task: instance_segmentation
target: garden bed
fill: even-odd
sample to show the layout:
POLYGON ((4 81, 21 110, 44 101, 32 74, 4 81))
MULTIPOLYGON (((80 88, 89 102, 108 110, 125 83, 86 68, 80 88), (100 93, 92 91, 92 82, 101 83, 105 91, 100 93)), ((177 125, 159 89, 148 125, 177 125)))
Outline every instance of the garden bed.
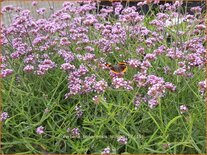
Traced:
POLYGON ((64 2, 61 8, 56 8, 52 4, 46 9, 41 2, 33 1, 30 8, 26 9, 11 5, 2 7, 3 21, 1 28, 2 43, 1 56, 2 106, 1 120, 2 134, 1 153, 8 154, 16 153, 27 154, 53 154, 57 153, 64 154, 121 154, 125 153, 136 154, 142 153, 177 154, 206 153, 206 110, 205 106, 206 80, 205 62, 206 64, 205 10, 201 6, 189 7, 190 12, 181 2, 158 4, 139 2, 126 6, 116 1, 110 6, 87 2, 82 4, 74 2, 64 2))

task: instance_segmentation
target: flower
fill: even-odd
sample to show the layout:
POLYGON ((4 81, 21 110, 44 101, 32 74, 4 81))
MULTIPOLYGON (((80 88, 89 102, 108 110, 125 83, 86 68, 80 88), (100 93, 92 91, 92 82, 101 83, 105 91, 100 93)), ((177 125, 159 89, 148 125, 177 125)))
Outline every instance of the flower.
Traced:
POLYGON ((106 81, 105 80, 101 80, 97 82, 96 82, 93 87, 95 92, 99 93, 97 94, 104 92, 108 85, 106 81))
POLYGON ((37 6, 38 3, 36 1, 32 1, 32 6, 37 6))
POLYGON ((14 10, 14 7, 11 5, 6 5, 8 6, 4 6, 2 9, 3 14, 5 12, 10 12, 14 10))
POLYGON ((199 89, 202 95, 204 95, 206 91, 206 80, 202 81, 197 84, 199 85, 199 89))
POLYGON ((34 70, 34 66, 32 65, 28 65, 24 67, 23 71, 28 72, 30 72, 34 70))
POLYGON ((141 95, 136 95, 136 96, 133 103, 134 103, 135 107, 135 110, 137 110, 140 105, 142 101, 141 95))
POLYGON ((170 82, 166 82, 165 84, 165 88, 171 90, 173 93, 176 89, 176 86, 175 86, 171 83, 170 82))
POLYGON ((137 73, 139 74, 134 75, 134 80, 137 84, 138 87, 144 87, 146 84, 147 78, 146 74, 141 73, 137 73))
POLYGON ((182 105, 181 104, 180 109, 181 114, 182 114, 188 111, 188 109, 186 105, 182 105))
POLYGON ((43 126, 39 126, 38 128, 37 126, 36 133, 40 135, 44 133, 44 127, 43 126))
POLYGON ((82 117, 83 113, 82 108, 81 110, 81 106, 77 105, 75 108, 76 112, 77 119, 78 118, 82 117))
POLYGON ((72 43, 67 39, 69 38, 64 37, 60 39, 60 44, 63 45, 70 45, 72 43))
POLYGON ((131 59, 127 61, 128 65, 134 68, 136 68, 140 66, 140 61, 136 59, 131 59))
POLYGON ((186 75, 186 69, 184 68, 179 68, 175 71, 174 72, 173 74, 175 75, 184 76, 186 75))
POLYGON ((104 148, 102 152, 100 153, 103 154, 110 154, 111 151, 109 146, 105 148, 104 148))
POLYGON ((148 100, 148 104, 151 109, 158 105, 159 104, 157 99, 155 98, 151 98, 153 99, 148 100))
POLYGON ((1 76, 4 78, 12 74, 13 72, 13 70, 11 69, 5 69, 1 71, 1 76))
POLYGON ((95 104, 99 104, 100 102, 100 97, 96 95, 97 96, 95 96, 91 99, 93 100, 95 104))
POLYGON ((116 140, 120 143, 118 144, 126 145, 127 143, 127 138, 123 136, 121 136, 116 140))
POLYGON ((71 131, 71 136, 74 138, 79 138, 80 137, 80 133, 78 128, 73 128, 71 131))
POLYGON ((202 9, 200 6, 196 6, 198 7, 192 7, 190 10, 194 13, 200 13, 202 9))
POLYGON ((0 121, 5 121, 9 116, 7 112, 4 112, 1 114, 0 121))
POLYGON ((127 90, 133 90, 133 87, 131 85, 131 81, 125 81, 124 78, 118 78, 114 77, 112 80, 112 85, 113 85, 115 89, 123 88, 127 90))
POLYGON ((37 13, 41 15, 43 15, 45 13, 46 9, 44 8, 38 8, 40 9, 36 10, 37 13))
POLYGON ((70 71, 75 70, 75 66, 70 64, 71 63, 65 63, 61 65, 61 69, 63 69, 65 71, 70 71))

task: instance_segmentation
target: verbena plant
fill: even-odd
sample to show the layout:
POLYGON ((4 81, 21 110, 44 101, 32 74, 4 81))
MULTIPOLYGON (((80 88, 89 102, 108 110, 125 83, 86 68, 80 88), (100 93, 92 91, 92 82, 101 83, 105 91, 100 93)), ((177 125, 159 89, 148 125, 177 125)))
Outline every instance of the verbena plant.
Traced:
POLYGON ((2 45, 1 66, 3 110, 1 115, 2 129, 2 153, 21 153, 25 154, 34 153, 101 153, 105 154, 112 153, 205 153, 205 91, 206 87, 205 78, 205 23, 204 19, 205 13, 199 6, 191 8, 190 12, 186 12, 186 8, 178 1, 172 4, 160 5, 158 0, 153 3, 141 2, 134 6, 124 6, 117 1, 110 6, 101 6, 97 3, 89 2, 82 3, 76 2, 64 2, 61 9, 57 10, 53 8, 48 9, 42 8, 40 3, 32 2, 33 11, 13 6, 6 6, 2 8, 3 15, 9 17, 10 24, 2 24, 1 29, 2 45), (150 10, 143 15, 143 6, 148 6, 150 10))

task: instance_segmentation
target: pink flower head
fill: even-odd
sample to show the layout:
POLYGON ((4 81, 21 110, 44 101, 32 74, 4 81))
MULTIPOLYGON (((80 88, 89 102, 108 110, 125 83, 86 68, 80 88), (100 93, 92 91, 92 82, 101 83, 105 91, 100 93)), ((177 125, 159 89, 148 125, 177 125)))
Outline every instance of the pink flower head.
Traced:
POLYGON ((70 45, 72 43, 68 40, 69 39, 65 37, 60 39, 60 44, 63 45, 70 45))
POLYGON ((147 79, 147 78, 146 74, 140 73, 138 75, 137 73, 134 77, 134 81, 137 83, 138 87, 142 87, 146 85, 147 79))
POLYGON ((75 70, 75 66, 70 64, 71 63, 65 63, 61 65, 61 69, 63 69, 65 71, 71 71, 75 70))
POLYGON ((170 82, 166 82, 165 84, 165 88, 168 89, 169 89, 169 90, 174 92, 176 90, 176 86, 175 86, 171 83, 170 82))
POLYGON ((83 113, 82 109, 80 105, 77 105, 75 108, 77 118, 81 118, 83 114, 83 113))
POLYGON ((181 104, 180 109, 181 114, 182 114, 188 111, 188 109, 186 105, 182 105, 181 104))
POLYGON ((127 61, 127 64, 132 67, 135 68, 139 67, 141 63, 139 60, 135 59, 131 59, 127 61))
POLYGON ((127 90, 133 90, 133 86, 132 88, 131 83, 130 81, 126 81, 122 78, 113 78, 112 81, 112 85, 113 85, 115 89, 123 88, 127 90))
POLYGON ((120 136, 117 140, 120 144, 125 145, 127 144, 127 138, 124 136, 120 136))
POLYGON ((13 70, 11 69, 5 69, 1 71, 1 76, 4 78, 12 74, 13 72, 13 70))
POLYGON ((192 6, 191 11, 195 13, 200 13, 202 9, 202 8, 198 6, 197 7, 193 7, 192 6))
POLYGON ((14 7, 11 5, 6 5, 8 6, 4 6, 2 9, 3 14, 5 12, 10 12, 14 10, 14 7))
POLYGON ((73 128, 71 131, 71 136, 74 138, 79 138, 80 137, 80 133, 78 128, 73 128))
POLYGON ((136 95, 135 100, 134 98, 134 102, 135 110, 137 110, 143 100, 141 96, 142 95, 136 95))
POLYGON ((32 6, 37 6, 38 2, 36 1, 32 1, 32 6))
POLYGON ((104 92, 108 85, 106 81, 105 80, 101 80, 97 82, 96 82, 93 87, 95 92, 100 93, 104 92))
POLYGON ((157 106, 158 104, 158 100, 154 98, 153 98, 149 100, 148 99, 148 104, 151 109, 157 106))
POLYGON ((199 83, 198 86, 199 84, 199 89, 202 95, 204 95, 206 91, 206 80, 199 82, 199 83))
POLYGON ((30 65, 28 65, 24 67, 23 71, 28 72, 32 72, 34 70, 34 66, 30 65))
POLYGON ((186 76, 186 69, 184 68, 178 68, 175 72, 174 70, 174 75, 185 76, 186 76))
POLYGON ((105 148, 104 149, 101 153, 102 154, 110 154, 111 151, 109 146, 105 148))
POLYGON ((44 15, 44 14, 46 10, 46 8, 41 8, 37 10, 36 10, 38 14, 43 15, 44 15))
POLYGON ((1 114, 0 121, 5 121, 9 116, 7 112, 4 112, 1 114))
POLYGON ((43 126, 39 126, 38 128, 37 126, 36 133, 41 135, 42 134, 44 133, 44 127, 43 126))

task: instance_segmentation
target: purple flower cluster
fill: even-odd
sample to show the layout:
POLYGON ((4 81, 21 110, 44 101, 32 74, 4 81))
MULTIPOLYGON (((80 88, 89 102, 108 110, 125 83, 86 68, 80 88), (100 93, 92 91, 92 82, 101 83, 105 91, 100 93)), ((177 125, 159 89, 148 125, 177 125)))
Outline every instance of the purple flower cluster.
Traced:
POLYGON ((38 128, 37 126, 36 133, 40 135, 44 133, 44 127, 43 126, 39 126, 38 128))
POLYGON ((140 105, 143 101, 143 99, 141 95, 136 95, 135 99, 134 97, 134 102, 135 110, 137 110, 140 105))
POLYGON ((5 121, 9 116, 7 112, 2 112, 0 119, 0 121, 5 121))
POLYGON ((41 62, 40 63, 38 66, 38 70, 34 72, 38 75, 43 75, 50 69, 52 69, 56 67, 56 64, 52 61, 50 59, 46 59, 41 62))
POLYGON ((188 109, 186 105, 182 105, 181 104, 180 109, 181 114, 182 114, 188 111, 188 109))
POLYGON ((80 138, 80 132, 78 128, 72 128, 74 129, 68 128, 67 129, 67 133, 69 133, 72 138, 80 138))
POLYGON ((127 138, 124 136, 119 136, 121 137, 118 137, 117 141, 120 143, 118 144, 125 145, 127 144, 127 138))
MULTIPOLYGON (((159 98, 163 97, 165 93, 166 89, 167 89, 174 92, 176 90, 176 86, 169 82, 165 82, 163 78, 162 77, 158 77, 154 75, 149 75, 141 73, 134 75, 134 80, 137 84, 138 87, 143 87, 148 88, 147 93, 147 101, 150 108, 152 108, 159 104, 159 98)), ((136 108, 138 107, 141 101, 141 97, 139 96, 135 99, 134 103, 136 108)))
POLYGON ((6 77, 12 74, 13 72, 13 70, 11 69, 3 69, 5 70, 1 70, 1 77, 5 78, 6 77))
MULTIPOLYGON (((146 17, 140 13, 140 7, 151 2, 158 4, 159 0, 150 0, 137 3, 137 6, 124 6, 119 2, 112 3, 112 6, 103 6, 97 13, 97 7, 95 2, 77 2, 64 2, 62 6, 59 10, 52 11, 45 8, 39 8, 39 4, 35 1, 31 3, 36 12, 37 18, 32 14, 30 10, 12 6, 6 6, 2 8, 2 15, 11 14, 12 16, 11 21, 8 25, 2 24, 0 29, 3 49, 1 59, 1 77, 4 78, 19 71, 24 71, 26 77, 28 73, 42 76, 48 74, 53 74, 55 70, 61 69, 67 77, 68 92, 65 94, 65 98, 73 97, 77 95, 93 95, 92 99, 95 103, 99 103, 101 94, 106 93, 108 87, 117 89, 132 90, 138 91, 139 95, 135 96, 134 102, 135 108, 138 108, 141 102, 146 102, 152 108, 159 104, 159 99, 165 95, 167 90, 174 92, 176 90, 176 86, 170 82, 167 82, 163 79, 169 75, 174 77, 181 76, 180 78, 192 78, 197 70, 202 71, 205 67, 206 60, 205 37, 205 23, 200 7, 195 7, 191 8, 192 14, 179 14, 178 9, 182 4, 178 1, 172 4, 167 3, 158 6, 161 11, 153 15, 153 19, 146 24, 146 17), (105 64, 109 63, 113 65, 113 61, 116 64, 120 62, 126 62, 128 69, 126 73, 114 74, 105 64), (163 71, 163 77, 156 76, 159 70, 159 66, 163 71), (17 71, 16 62, 22 63, 17 71), (164 63, 164 67, 159 65, 164 63), (171 38, 169 42, 167 38, 171 38)), ((201 94, 205 94, 206 85, 203 80, 198 84, 201 94)), ((77 107, 77 116, 82 115, 80 107, 77 107)))
POLYGON ((105 148, 104 148, 102 152, 100 153, 103 154, 110 154, 111 152, 111 150, 109 146, 105 148))
POLYGON ((133 90, 133 86, 132 88, 131 83, 133 82, 129 81, 125 81, 124 78, 120 78, 114 77, 112 80, 112 85, 113 85, 115 89, 123 88, 127 90, 133 90))
POLYGON ((81 118, 83 114, 83 112, 81 106, 77 105, 75 108, 77 118, 81 118))
POLYGON ((205 95, 206 89, 206 80, 199 82, 199 89, 202 95, 205 95))

